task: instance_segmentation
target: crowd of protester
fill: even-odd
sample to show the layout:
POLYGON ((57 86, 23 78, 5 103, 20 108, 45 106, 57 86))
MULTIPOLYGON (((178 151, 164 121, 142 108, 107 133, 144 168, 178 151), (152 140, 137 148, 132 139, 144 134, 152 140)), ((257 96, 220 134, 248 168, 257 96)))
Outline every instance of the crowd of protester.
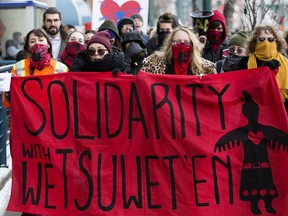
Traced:
MULTIPOLYGON (((133 75, 137 75, 141 69, 145 73, 158 74, 195 75, 200 76, 208 74, 224 73, 239 70, 266 66, 275 71, 276 79, 285 107, 288 113, 288 67, 287 52, 288 30, 282 36, 271 25, 258 26, 251 33, 241 29, 228 38, 225 18, 221 12, 214 10, 209 22, 206 36, 201 35, 202 41, 197 33, 193 31, 193 27, 186 27, 181 25, 177 16, 171 13, 167 12, 159 16, 156 28, 152 35, 143 32, 143 17, 139 14, 134 14, 130 17, 123 18, 116 23, 111 20, 105 20, 97 31, 90 29, 85 32, 78 31, 74 26, 63 24, 61 14, 55 7, 49 7, 43 15, 43 26, 38 29, 33 29, 26 35, 24 43, 18 38, 22 35, 18 32, 13 33, 13 39, 6 42, 7 58, 17 58, 17 63, 13 66, 12 73, 18 76, 42 75, 65 72, 112 72, 116 76, 119 72, 133 75), (23 43, 23 47, 20 51, 20 43, 23 43)), ((24 213, 22 215, 32 215, 24 213)))
POLYGON ((200 35, 196 28, 182 26, 177 16, 169 12, 164 13, 158 17, 157 25, 150 35, 143 32, 143 17, 139 13, 120 19, 117 23, 108 19, 103 22, 97 30, 90 29, 85 32, 78 31, 75 26, 62 23, 61 13, 54 7, 50 7, 43 13, 43 27, 31 30, 26 36, 24 47, 20 51, 21 33, 17 32, 13 33, 13 40, 7 41, 7 58, 16 58, 18 62, 13 68, 13 73, 18 69, 17 75, 43 75, 48 73, 45 68, 53 63, 52 69, 49 73, 66 72, 62 65, 66 65, 69 71, 103 72, 111 70, 115 76, 120 72, 135 75, 141 70, 148 73, 161 74, 202 75, 208 74, 229 72, 244 69, 266 66, 275 71, 277 83, 288 112, 287 98, 288 100, 288 71, 287 52, 288 30, 282 36, 270 25, 259 26, 252 32, 248 32, 241 29, 234 33, 228 39, 227 34, 225 17, 220 11, 216 10, 209 12, 209 23, 205 33, 200 35), (18 71, 24 69, 23 73, 18 71), (61 71, 57 68, 61 66, 61 71), (43 43, 44 39, 48 41, 43 43))

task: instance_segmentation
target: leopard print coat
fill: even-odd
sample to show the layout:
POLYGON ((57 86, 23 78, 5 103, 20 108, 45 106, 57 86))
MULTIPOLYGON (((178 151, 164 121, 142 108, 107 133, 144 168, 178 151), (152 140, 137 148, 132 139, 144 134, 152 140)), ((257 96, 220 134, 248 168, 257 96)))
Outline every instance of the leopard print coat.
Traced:
MULTIPOLYGON (((143 64, 141 70, 143 70, 145 72, 153 74, 165 74, 166 68, 166 64, 165 57, 160 54, 160 52, 156 52, 144 59, 143 64)), ((192 67, 191 70, 192 70, 192 74, 195 75, 215 74, 216 72, 215 64, 212 62, 203 58, 201 58, 202 60, 202 66, 203 70, 200 70, 192 67)))

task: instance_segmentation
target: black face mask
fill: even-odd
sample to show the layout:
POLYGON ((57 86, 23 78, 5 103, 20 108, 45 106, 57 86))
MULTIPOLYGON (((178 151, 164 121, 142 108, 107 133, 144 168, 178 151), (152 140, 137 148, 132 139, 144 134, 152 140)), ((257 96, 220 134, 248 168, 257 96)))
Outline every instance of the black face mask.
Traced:
POLYGON ((238 64, 240 60, 242 57, 242 56, 235 55, 234 53, 230 52, 228 54, 228 59, 227 57, 229 65, 229 66, 233 65, 238 64))
POLYGON ((164 41, 168 36, 171 32, 165 31, 161 32, 158 33, 159 45, 162 46, 164 41))

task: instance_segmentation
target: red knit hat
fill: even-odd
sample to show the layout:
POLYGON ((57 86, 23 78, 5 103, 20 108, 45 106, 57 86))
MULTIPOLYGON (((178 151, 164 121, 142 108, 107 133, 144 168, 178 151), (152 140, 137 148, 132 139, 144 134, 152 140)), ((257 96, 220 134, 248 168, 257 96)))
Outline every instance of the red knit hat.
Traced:
POLYGON ((91 38, 88 42, 87 46, 87 50, 91 44, 94 43, 98 43, 102 44, 106 47, 110 54, 112 52, 112 48, 110 42, 110 36, 108 32, 104 31, 99 31, 101 32, 96 32, 91 38))

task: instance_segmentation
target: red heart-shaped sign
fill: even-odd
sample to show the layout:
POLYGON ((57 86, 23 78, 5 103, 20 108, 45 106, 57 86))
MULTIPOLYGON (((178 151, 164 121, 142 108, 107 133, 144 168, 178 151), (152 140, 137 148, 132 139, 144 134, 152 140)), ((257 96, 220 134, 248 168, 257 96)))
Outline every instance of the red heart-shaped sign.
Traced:
POLYGON ((262 132, 259 131, 255 133, 253 132, 249 132, 248 135, 248 139, 256 145, 257 145, 262 141, 264 136, 262 132))
POLYGON ((139 3, 136 1, 127 1, 119 7, 119 5, 115 2, 112 0, 106 0, 101 3, 100 10, 103 16, 103 19, 106 19, 113 20, 116 24, 118 20, 125 17, 129 17, 133 14, 135 13, 139 13, 141 8, 140 7, 139 3))

